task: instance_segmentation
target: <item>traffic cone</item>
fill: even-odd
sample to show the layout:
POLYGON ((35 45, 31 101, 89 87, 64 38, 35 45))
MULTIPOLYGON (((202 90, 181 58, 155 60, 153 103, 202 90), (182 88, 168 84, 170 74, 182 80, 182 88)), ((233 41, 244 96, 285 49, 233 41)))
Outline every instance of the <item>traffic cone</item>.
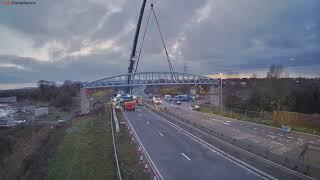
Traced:
POLYGON ((144 165, 144 170, 146 171, 150 170, 148 168, 148 164, 146 162, 144 165))
POLYGON ((139 146, 137 152, 140 156, 142 153, 142 151, 140 147, 139 146))

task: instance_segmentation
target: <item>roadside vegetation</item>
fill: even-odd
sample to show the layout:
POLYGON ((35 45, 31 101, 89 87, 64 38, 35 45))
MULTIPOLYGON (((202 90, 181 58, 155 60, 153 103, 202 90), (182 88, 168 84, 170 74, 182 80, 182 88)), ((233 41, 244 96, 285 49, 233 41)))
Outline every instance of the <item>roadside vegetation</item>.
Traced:
POLYGON ((46 171, 48 157, 52 156, 55 150, 57 145, 63 137, 65 133, 65 129, 69 126, 66 124, 61 124, 58 126, 51 127, 45 126, 30 126, 21 124, 21 125, 6 129, 0 129, 0 179, 3 180, 29 179, 32 180, 42 180, 46 177, 47 169, 46 171))
MULTIPOLYGON (((132 142, 129 130, 124 126, 120 126, 120 132, 115 134, 116 135, 117 149, 118 153, 118 157, 120 164, 120 169, 122 176, 123 179, 128 180, 150 180, 151 176, 149 171, 144 169, 142 161, 139 161, 138 147, 137 144, 132 142)), ((117 116, 119 120, 119 122, 124 122, 121 112, 117 112, 117 116)))
POLYGON ((89 179, 93 179, 97 180, 101 179, 116 179, 115 168, 113 157, 112 140, 110 123, 110 117, 104 113, 101 113, 96 115, 80 117, 74 118, 72 126, 67 129, 67 133, 62 142, 58 147, 55 154, 49 163, 47 180, 68 180, 89 179))
POLYGON ((17 97, 18 101, 22 101, 25 100, 34 102, 35 105, 40 106, 50 106, 62 109, 62 110, 67 111, 71 109, 72 103, 72 98, 76 96, 79 92, 80 87, 81 83, 79 82, 74 82, 67 80, 61 85, 57 85, 55 82, 49 81, 41 80, 36 84, 39 84, 37 88, 24 89, 8 90, 4 90, 0 91, 0 97, 15 96, 17 97))

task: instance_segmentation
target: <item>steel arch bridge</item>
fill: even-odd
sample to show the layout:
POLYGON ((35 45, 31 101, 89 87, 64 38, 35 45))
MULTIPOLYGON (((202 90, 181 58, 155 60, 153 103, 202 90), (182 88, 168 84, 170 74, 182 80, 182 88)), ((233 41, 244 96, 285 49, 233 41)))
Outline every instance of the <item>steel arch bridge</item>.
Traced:
POLYGON ((157 85, 189 85, 187 84, 194 85, 219 85, 219 80, 200 75, 184 73, 177 72, 139 72, 137 73, 130 73, 113 76, 98 80, 92 81, 93 82, 88 82, 83 85, 83 88, 89 89, 92 88, 98 88, 119 87, 130 87, 134 86, 157 85), (128 76, 131 79, 128 85, 128 76), (173 74, 174 73, 174 77, 173 74))

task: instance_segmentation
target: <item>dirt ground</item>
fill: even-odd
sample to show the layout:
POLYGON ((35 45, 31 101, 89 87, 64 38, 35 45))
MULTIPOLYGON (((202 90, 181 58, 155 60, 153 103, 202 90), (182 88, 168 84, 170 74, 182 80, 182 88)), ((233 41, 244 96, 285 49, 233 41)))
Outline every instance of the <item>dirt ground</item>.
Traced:
POLYGON ((57 127, 43 126, 32 126, 22 125, 7 129, 0 129, 0 180, 37 180, 44 179, 47 173, 47 166, 48 160, 56 149, 56 147, 65 134, 65 130, 69 125, 55 126, 57 127))

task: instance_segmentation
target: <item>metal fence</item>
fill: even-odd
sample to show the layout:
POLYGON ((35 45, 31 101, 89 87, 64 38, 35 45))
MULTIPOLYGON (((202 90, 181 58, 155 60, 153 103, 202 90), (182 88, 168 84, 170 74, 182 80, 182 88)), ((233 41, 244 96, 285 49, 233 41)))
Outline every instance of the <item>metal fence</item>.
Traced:
POLYGON ((246 121, 259 123, 269 125, 274 125, 275 123, 275 121, 273 121, 273 116, 272 112, 264 111, 256 111, 241 109, 236 108, 224 107, 221 110, 221 107, 211 106, 210 108, 212 113, 213 113, 224 116, 241 120, 245 120, 246 121))
POLYGON ((247 140, 240 140, 226 135, 218 130, 214 128, 209 128, 200 124, 195 123, 176 114, 169 112, 165 110, 161 109, 159 113, 159 111, 154 111, 160 114, 158 115, 166 116, 166 118, 172 119, 172 117, 183 122, 192 126, 217 138, 223 141, 231 144, 237 147, 245 150, 258 156, 285 167, 296 172, 302 173, 302 177, 305 174, 318 178, 320 178, 320 167, 316 167, 300 159, 294 159, 289 157, 285 155, 280 155, 276 154, 269 150, 268 150, 261 146, 252 143, 247 140))
POLYGON ((117 152, 115 137, 114 132, 113 121, 112 121, 114 118, 115 114, 113 113, 114 111, 112 110, 110 111, 111 117, 110 121, 111 125, 112 136, 113 144, 113 153, 115 161, 116 168, 116 172, 117 178, 118 180, 122 180, 122 178, 119 164, 117 152))

